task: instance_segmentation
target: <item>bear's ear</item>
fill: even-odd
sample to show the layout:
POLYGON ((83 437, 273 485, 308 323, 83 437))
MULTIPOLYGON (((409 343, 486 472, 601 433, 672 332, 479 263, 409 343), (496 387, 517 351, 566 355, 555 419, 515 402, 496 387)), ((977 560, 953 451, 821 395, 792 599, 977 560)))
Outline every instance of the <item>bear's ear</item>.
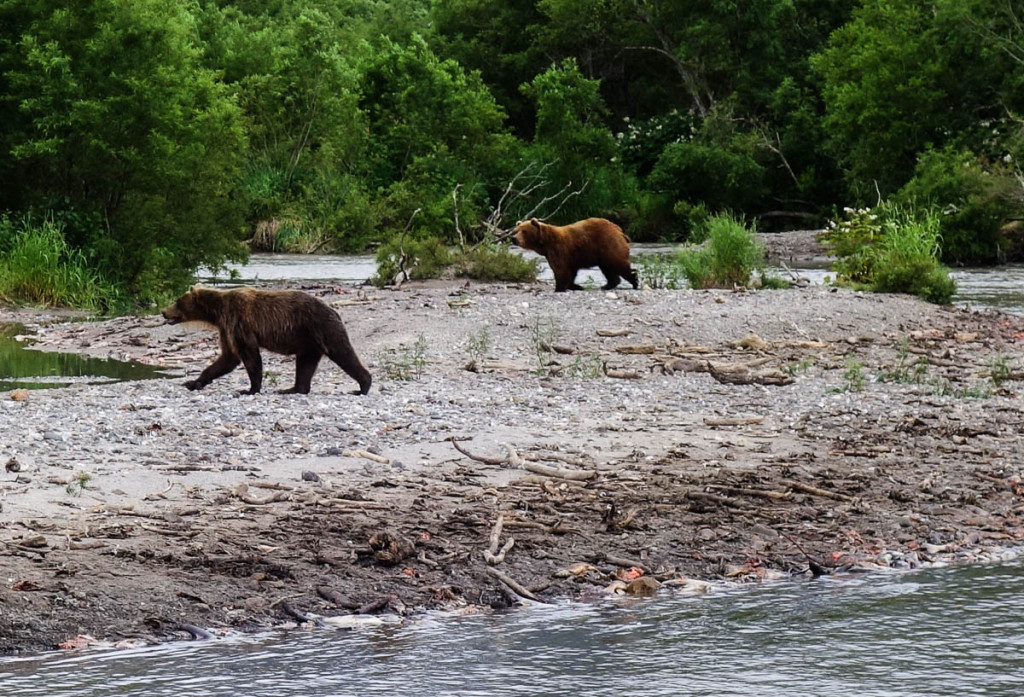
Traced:
POLYGON ((541 228, 541 223, 535 218, 531 218, 529 222, 538 230, 542 229, 541 228))

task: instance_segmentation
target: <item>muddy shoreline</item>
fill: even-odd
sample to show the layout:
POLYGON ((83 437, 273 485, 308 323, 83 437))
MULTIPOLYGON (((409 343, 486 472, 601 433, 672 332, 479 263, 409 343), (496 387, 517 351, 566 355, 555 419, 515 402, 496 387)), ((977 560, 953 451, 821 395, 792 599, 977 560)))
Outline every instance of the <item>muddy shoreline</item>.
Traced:
MULTIPOLYGON (((134 359, 181 370, 181 378, 8 393, 0 401, 0 460, 20 471, 0 472, 0 651, 11 653, 120 641, 135 643, 195 637, 195 630, 226 631, 274 626, 301 616, 356 617, 509 605, 526 592, 543 601, 618 593, 701 592, 701 581, 753 582, 798 574, 994 559, 1021 542, 1024 499, 1020 352, 1024 318, 931 306, 908 297, 871 295, 812 286, 779 291, 593 291, 555 295, 548 286, 431 284, 394 291, 315 286, 306 289, 336 306, 376 383, 366 398, 348 394, 355 384, 333 364, 321 364, 310 395, 233 396, 248 380, 240 370, 193 394, 181 386, 216 355, 215 337, 163 325, 153 316, 75 324, 44 312, 1 310, 0 321, 21 321, 37 330, 38 348, 134 359)), ((290 386, 292 362, 264 354, 268 390, 290 386)))

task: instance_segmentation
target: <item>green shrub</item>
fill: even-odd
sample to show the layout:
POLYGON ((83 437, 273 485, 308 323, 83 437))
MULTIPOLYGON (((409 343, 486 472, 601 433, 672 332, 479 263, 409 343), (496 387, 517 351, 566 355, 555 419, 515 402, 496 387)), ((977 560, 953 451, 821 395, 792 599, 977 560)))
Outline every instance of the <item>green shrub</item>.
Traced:
POLYGON ((832 267, 837 274, 837 283, 856 287, 866 286, 872 281, 877 255, 877 244, 883 237, 883 228, 878 214, 869 209, 844 208, 844 219, 830 222, 828 230, 823 234, 821 239, 829 254, 835 257, 832 267))
POLYGON ((909 293, 938 304, 949 304, 957 288, 947 268, 940 263, 940 213, 934 209, 915 209, 886 202, 873 211, 846 209, 846 219, 832 225, 825 237, 826 245, 838 258, 833 267, 837 274, 838 283, 880 292, 909 293))
POLYGON ((646 286, 652 289, 677 289, 682 285, 683 273, 676 257, 662 254, 648 254, 634 258, 641 286, 646 286))
POLYGON ((761 161, 760 138, 753 133, 744 131, 731 106, 723 105, 712 110, 699 124, 677 124, 682 130, 680 136, 665 145, 647 179, 647 184, 654 190, 670 196, 677 202, 675 212, 685 219, 690 218, 697 228, 704 207, 712 211, 751 209, 760 204, 768 193, 766 168, 761 161))
POLYGON ((769 275, 762 269, 760 279, 760 288, 770 290, 783 290, 792 287, 791 283, 785 279, 774 275, 769 275))
POLYGON ((706 243, 699 247, 681 252, 678 261, 682 274, 693 288, 731 288, 737 285, 744 286, 751 285, 755 274, 761 274, 765 264, 764 249, 756 240, 753 229, 748 229, 743 222, 728 214, 717 214, 709 218, 706 225, 706 243))
POLYGON ((531 282, 536 280, 538 268, 538 259, 528 260, 518 253, 511 251, 507 245, 482 244, 457 254, 455 276, 485 281, 531 282))
POLYGON ((487 281, 530 282, 536 280, 538 267, 537 260, 527 260, 506 245, 485 243, 464 250, 450 249, 440 240, 434 236, 416 240, 406 239, 401 245, 398 240, 393 240, 380 248, 377 257, 378 271, 370 281, 379 288, 391 284, 399 272, 399 263, 404 248, 406 270, 410 280, 422 280, 447 276, 487 281))
POLYGON ((383 287, 392 283, 404 264, 404 269, 408 274, 409 280, 420 280, 439 277, 451 262, 451 254, 447 246, 438 238, 431 236, 418 239, 409 239, 403 235, 397 239, 393 239, 379 248, 377 255, 377 275, 371 278, 371 282, 378 287, 383 287))
POLYGON ((377 355, 377 366, 382 374, 389 380, 402 381, 411 381, 421 379, 427 362, 427 343, 422 333, 411 346, 403 344, 397 348, 384 348, 377 355))

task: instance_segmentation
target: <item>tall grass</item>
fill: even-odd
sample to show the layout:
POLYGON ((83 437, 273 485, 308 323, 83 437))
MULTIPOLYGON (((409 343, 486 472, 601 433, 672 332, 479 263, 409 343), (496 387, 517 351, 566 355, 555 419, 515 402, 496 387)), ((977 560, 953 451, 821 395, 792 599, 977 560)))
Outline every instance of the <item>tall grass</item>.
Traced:
POLYGON ((949 304, 956 290, 955 281, 950 277, 948 268, 941 264, 941 215, 935 208, 918 208, 885 202, 872 211, 847 209, 845 220, 834 224, 824 238, 831 252, 838 257, 833 266, 839 283, 868 289, 876 292, 909 293, 938 304, 949 304))
POLYGON ((748 286, 764 277, 765 259, 764 249, 756 240, 753 228, 749 228, 740 220, 728 214, 718 214, 708 218, 702 229, 705 242, 702 246, 680 252, 678 262, 683 275, 692 288, 731 288, 735 286, 748 286))
POLYGON ((0 216, 0 299, 10 303, 64 306, 95 310, 107 307, 117 294, 113 285, 104 281, 96 270, 92 268, 83 252, 68 245, 60 226, 51 219, 36 221, 29 218, 18 220, 0 216))

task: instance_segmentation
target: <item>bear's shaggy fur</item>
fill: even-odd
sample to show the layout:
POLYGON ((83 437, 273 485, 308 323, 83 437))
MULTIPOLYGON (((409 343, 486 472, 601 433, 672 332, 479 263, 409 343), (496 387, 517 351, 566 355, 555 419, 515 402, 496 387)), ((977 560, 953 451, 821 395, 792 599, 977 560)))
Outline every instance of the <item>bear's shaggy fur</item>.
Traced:
POLYGON ((583 289, 574 282, 578 269, 598 266, 606 279, 605 290, 614 289, 619 283, 621 278, 628 280, 635 290, 639 286, 637 276, 630 264, 629 240, 620 228, 610 221, 602 218, 590 218, 565 226, 556 226, 543 223, 535 219, 518 223, 514 237, 516 243, 523 248, 537 252, 545 257, 554 275, 556 292, 583 289))
POLYGON ((169 324, 188 322, 204 324, 217 329, 220 336, 221 355, 196 378, 185 383, 189 390, 198 390, 243 364, 250 379, 248 394, 258 393, 262 386, 262 367, 261 348, 277 353, 296 356, 296 374, 294 387, 281 392, 308 394, 311 380, 322 357, 326 355, 359 383, 359 394, 366 394, 371 386, 371 375, 361 363, 351 344, 345 328, 337 313, 320 300, 300 291, 264 291, 244 288, 221 291, 199 287, 194 287, 161 313, 169 324))

